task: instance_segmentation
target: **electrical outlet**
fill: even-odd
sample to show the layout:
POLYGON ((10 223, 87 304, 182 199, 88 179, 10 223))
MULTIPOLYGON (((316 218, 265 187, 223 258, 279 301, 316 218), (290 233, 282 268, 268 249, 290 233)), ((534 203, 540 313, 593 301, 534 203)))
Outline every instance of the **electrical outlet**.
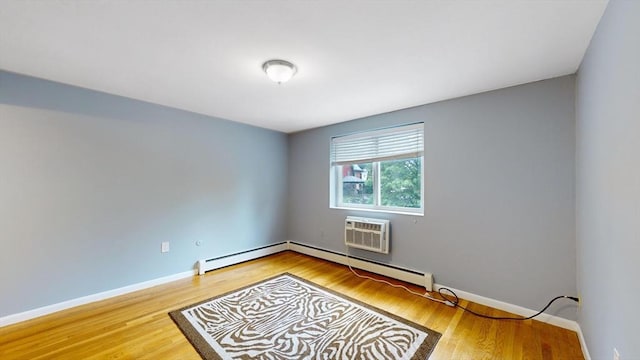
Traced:
POLYGON ((170 251, 170 246, 168 241, 165 241, 161 243, 161 251, 162 253, 166 253, 170 251))
POLYGON ((583 300, 581 292, 578 292, 577 296, 578 300, 578 301, 577 305, 579 310, 582 308, 582 304, 583 300))
POLYGON ((613 351, 613 360, 620 360, 620 355, 616 348, 614 348, 613 351))

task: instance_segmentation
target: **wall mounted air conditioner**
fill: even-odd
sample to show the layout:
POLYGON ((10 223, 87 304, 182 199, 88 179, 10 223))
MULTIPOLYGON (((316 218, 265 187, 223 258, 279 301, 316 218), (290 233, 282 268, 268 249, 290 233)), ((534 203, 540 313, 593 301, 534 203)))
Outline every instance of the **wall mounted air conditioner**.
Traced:
POLYGON ((350 216, 345 219, 345 245, 352 247, 387 254, 389 253, 389 220, 376 219, 359 217, 352 217, 350 216))

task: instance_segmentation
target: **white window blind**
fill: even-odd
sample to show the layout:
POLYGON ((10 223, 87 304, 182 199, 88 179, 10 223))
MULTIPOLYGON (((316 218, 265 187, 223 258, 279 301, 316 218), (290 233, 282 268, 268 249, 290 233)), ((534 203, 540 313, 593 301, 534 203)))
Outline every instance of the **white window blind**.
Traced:
POLYGON ((407 158, 411 158, 423 156, 424 148, 424 123, 413 124, 337 137, 332 138, 331 145, 331 165, 341 165, 357 163, 363 163, 407 158))

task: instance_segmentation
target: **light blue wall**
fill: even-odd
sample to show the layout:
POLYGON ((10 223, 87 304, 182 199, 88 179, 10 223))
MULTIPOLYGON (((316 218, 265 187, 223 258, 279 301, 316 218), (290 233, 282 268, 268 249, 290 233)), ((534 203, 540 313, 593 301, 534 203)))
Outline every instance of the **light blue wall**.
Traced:
MULTIPOLYGON (((392 252, 387 256, 378 256, 362 251, 353 251, 356 255, 417 270, 432 272, 438 283, 532 309, 540 309, 553 297, 561 294, 576 295, 574 165, 575 141, 574 114, 574 77, 568 76, 370 117, 290 135, 289 143, 289 208, 288 239, 344 253, 343 236, 344 217, 352 214, 392 219, 392 252), (329 145, 331 136, 415 121, 425 121, 425 217, 348 211, 329 208, 329 145)), ((575 320, 576 306, 568 301, 551 308, 550 313, 575 320)))
POLYGON ((612 359, 614 347, 618 349, 622 359, 640 359, 640 344, 638 340, 640 317, 639 299, 640 295, 640 181, 640 2, 636 0, 611 0, 598 27, 578 73, 577 91, 577 219, 578 289, 583 300, 579 321, 593 359, 612 359))
POLYGON ((214 257, 284 241, 286 228, 287 136, 281 133, 37 79, 0 72, 0 290, 0 317, 75 298, 190 270, 197 259, 214 257), (170 241, 171 252, 160 254, 161 241, 170 241), (199 247, 194 244, 198 239, 205 243, 199 247))

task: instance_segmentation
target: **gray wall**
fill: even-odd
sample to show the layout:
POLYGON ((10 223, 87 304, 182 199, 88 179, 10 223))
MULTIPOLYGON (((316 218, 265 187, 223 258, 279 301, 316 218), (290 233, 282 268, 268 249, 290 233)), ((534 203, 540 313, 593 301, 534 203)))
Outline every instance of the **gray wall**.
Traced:
MULTIPOLYGON (((392 219, 392 252, 387 256, 378 256, 362 251, 351 251, 356 255, 387 263, 433 273, 438 283, 533 309, 540 309, 553 297, 560 294, 576 294, 574 166, 574 77, 568 76, 375 116, 294 134, 289 138, 289 217, 288 238, 293 241, 344 253, 343 236, 344 217, 351 214, 392 219), (380 127, 418 121, 425 121, 425 217, 348 211, 329 208, 329 145, 331 136, 380 127)), ((575 320, 576 305, 564 303, 552 308, 550 313, 575 320)))
POLYGON ((639 300, 640 289, 640 161, 640 3, 636 0, 624 1, 612 0, 609 5, 598 27, 578 73, 577 89, 577 219, 578 289, 584 303, 579 313, 579 321, 593 359, 612 359, 614 346, 618 349, 622 359, 640 359, 640 344, 637 339, 640 316, 639 300))
POLYGON ((11 314, 193 269, 196 259, 223 255, 283 241, 286 228, 287 135, 280 133, 123 98, 8 73, 0 72, 0 287, 0 316, 11 314), (160 254, 161 241, 170 241, 171 252, 160 254), (199 247, 194 244, 198 239, 205 243, 199 247))

